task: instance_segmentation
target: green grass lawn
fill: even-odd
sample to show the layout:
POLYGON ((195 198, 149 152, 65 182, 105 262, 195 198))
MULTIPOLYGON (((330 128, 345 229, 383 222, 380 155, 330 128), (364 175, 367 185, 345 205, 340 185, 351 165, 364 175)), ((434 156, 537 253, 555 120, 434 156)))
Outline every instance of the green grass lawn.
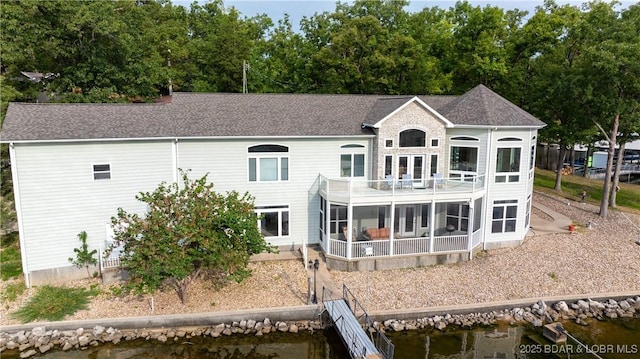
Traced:
POLYGON ((15 312, 11 313, 11 317, 18 319, 23 323, 26 323, 38 320, 57 321, 63 320, 65 316, 74 314, 76 312, 87 308, 91 297, 96 295, 100 292, 95 288, 78 288, 56 287, 46 285, 38 288, 37 292, 25 305, 15 312))
POLYGON ((5 281, 12 278, 18 277, 22 272, 20 247, 19 246, 19 239, 18 232, 13 232, 8 234, 0 236, 0 278, 5 281))
MULTIPOLYGON (((587 192, 586 202, 595 204, 599 204, 602 198, 603 184, 602 180, 591 179, 579 176, 571 175, 562 176, 562 192, 557 192, 554 190, 556 173, 548 170, 536 169, 534 181, 535 189, 541 191, 558 195, 568 199, 579 200, 583 191, 587 192)), ((620 183, 620 189, 617 194, 616 204, 623 209, 627 209, 632 212, 640 213, 640 185, 632 184, 620 183)))

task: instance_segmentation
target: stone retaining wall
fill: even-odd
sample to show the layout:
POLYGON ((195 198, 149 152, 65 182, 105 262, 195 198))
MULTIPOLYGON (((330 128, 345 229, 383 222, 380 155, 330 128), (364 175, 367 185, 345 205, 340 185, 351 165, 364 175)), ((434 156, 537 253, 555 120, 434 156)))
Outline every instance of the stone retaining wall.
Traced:
MULTIPOLYGON (((324 328, 320 320, 286 321, 272 321, 268 318, 259 321, 251 319, 222 323, 212 326, 181 327, 156 329, 120 329, 95 325, 92 329, 79 328, 72 330, 48 329, 44 326, 34 327, 29 330, 22 330, 15 332, 0 332, 0 353, 7 351, 19 351, 22 359, 52 350, 66 351, 101 345, 109 342, 115 344, 120 342, 140 339, 149 340, 156 340, 160 342, 175 341, 185 338, 204 336, 214 337, 237 335, 247 335, 262 336, 276 331, 294 333, 305 331, 313 332, 324 328)), ((432 328, 443 330, 448 326, 456 326, 466 328, 504 323, 515 325, 527 323, 537 327, 560 320, 573 320, 580 325, 588 325, 587 318, 594 318, 600 320, 622 318, 640 318, 640 295, 618 301, 611 299, 602 301, 582 300, 569 304, 564 301, 557 302, 550 306, 541 300, 527 307, 463 314, 447 314, 408 320, 399 320, 391 318, 372 324, 383 331, 400 331, 432 328)))

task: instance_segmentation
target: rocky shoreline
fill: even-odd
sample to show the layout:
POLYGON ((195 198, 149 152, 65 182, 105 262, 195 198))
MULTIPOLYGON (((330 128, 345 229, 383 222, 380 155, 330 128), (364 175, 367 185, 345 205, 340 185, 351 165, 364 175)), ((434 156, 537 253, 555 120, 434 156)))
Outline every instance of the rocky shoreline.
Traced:
MULTIPOLYGON (((183 328, 139 329, 120 329, 96 325, 91 329, 81 328, 74 330, 49 330, 43 326, 11 333, 0 331, 0 353, 19 352, 20 358, 27 358, 54 350, 68 351, 97 346, 107 343, 117 344, 123 341, 142 340, 154 340, 160 342, 177 341, 194 337, 216 337, 236 335, 245 335, 262 336, 274 332, 296 333, 305 331, 312 332, 324 329, 325 325, 320 320, 286 321, 271 322, 268 317, 261 321, 251 320, 244 320, 210 326, 183 328)), ((505 323, 511 325, 531 325, 537 327, 562 320, 572 320, 581 325, 588 325, 588 318, 600 320, 623 318, 640 318, 640 295, 617 301, 613 299, 598 301, 586 299, 570 303, 559 301, 549 305, 542 300, 522 308, 518 307, 504 310, 451 315, 447 314, 409 320, 388 319, 381 322, 374 322, 373 325, 382 331, 393 331, 397 332, 433 328, 441 331, 451 326, 467 328, 505 323)))

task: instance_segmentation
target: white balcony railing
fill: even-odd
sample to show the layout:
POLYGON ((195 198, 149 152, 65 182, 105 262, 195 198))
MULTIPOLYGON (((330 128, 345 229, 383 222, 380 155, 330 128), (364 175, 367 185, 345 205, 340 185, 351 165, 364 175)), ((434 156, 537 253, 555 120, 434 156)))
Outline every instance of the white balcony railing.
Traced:
POLYGON ((346 198, 363 197, 390 196, 413 196, 423 194, 428 195, 462 193, 474 193, 484 189, 485 175, 481 175, 471 178, 451 178, 429 179, 416 180, 391 178, 383 180, 369 180, 350 178, 331 179, 320 175, 320 191, 325 193, 330 196, 338 196, 346 198))

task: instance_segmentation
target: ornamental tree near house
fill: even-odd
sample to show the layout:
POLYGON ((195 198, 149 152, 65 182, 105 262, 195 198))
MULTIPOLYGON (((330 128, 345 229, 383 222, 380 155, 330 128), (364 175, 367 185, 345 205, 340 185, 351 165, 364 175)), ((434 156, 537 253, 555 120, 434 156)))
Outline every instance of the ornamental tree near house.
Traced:
POLYGON ((119 207, 117 216, 111 218, 115 240, 112 248, 123 246, 121 262, 129 273, 125 288, 138 293, 150 293, 167 286, 175 290, 184 305, 187 301, 187 292, 190 285, 200 276, 205 276, 220 286, 231 280, 239 282, 251 274, 248 268, 249 257, 256 253, 274 251, 274 247, 267 244, 257 225, 257 219, 254 209, 254 198, 247 193, 241 195, 234 191, 223 194, 213 192, 213 184, 207 182, 206 175, 199 179, 191 181, 183 171, 181 183, 162 183, 152 192, 141 192, 135 198, 147 204, 147 212, 144 216, 128 213, 119 207))

